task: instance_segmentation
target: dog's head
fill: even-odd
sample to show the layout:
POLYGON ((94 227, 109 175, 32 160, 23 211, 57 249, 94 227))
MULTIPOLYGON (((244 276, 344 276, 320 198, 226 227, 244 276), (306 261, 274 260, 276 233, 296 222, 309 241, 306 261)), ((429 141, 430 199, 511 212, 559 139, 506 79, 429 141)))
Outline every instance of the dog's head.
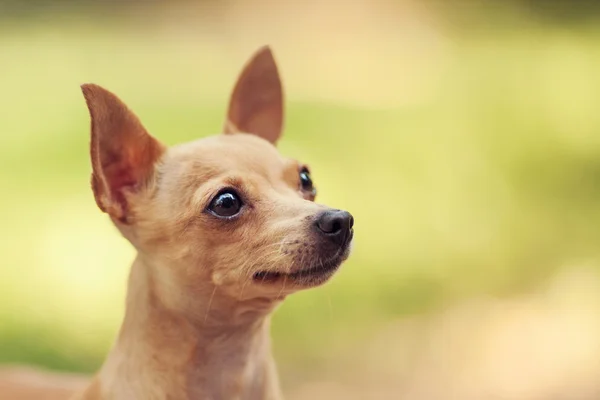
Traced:
POLYGON ((353 235, 353 218, 349 213, 314 203, 316 192, 308 166, 298 161, 281 156, 275 146, 281 134, 283 122, 283 95, 279 74, 270 50, 262 47, 245 67, 232 94, 223 134, 168 148, 149 135, 138 119, 116 96, 96 85, 86 84, 82 88, 91 116, 92 187, 98 207, 109 215, 119 229, 134 246, 161 283, 192 292, 208 284, 225 289, 230 294, 241 298, 283 296, 297 290, 319 285, 328 280, 348 256, 353 235))

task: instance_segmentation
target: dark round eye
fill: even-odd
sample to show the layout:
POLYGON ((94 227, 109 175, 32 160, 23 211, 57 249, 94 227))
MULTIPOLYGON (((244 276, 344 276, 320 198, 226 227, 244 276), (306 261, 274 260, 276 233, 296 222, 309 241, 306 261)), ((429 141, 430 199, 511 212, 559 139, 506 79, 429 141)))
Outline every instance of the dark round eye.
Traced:
POLYGON ((300 181, 301 189, 305 191, 313 191, 313 183, 309 173, 308 169, 304 168, 300 171, 300 181))
POLYGON ((213 199, 208 209, 214 214, 220 217, 230 217, 234 216, 239 213, 242 203, 240 199, 237 194, 231 191, 227 191, 219 194, 213 199))

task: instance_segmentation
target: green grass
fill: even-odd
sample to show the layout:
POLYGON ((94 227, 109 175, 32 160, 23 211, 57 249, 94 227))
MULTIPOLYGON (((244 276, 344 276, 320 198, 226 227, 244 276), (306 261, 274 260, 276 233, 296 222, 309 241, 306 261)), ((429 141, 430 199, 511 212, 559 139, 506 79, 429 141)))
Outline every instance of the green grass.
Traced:
MULTIPOLYGON (((386 320, 432 310, 473 295, 505 295, 534 286, 557 269, 582 261, 600 261, 600 112, 600 33, 583 27, 577 32, 548 26, 471 36, 463 34, 452 37, 452 55, 443 68, 430 98, 412 105, 369 108, 346 103, 303 101, 290 96, 286 135, 280 147, 285 154, 306 160, 312 167, 320 201, 352 211, 356 220, 355 254, 332 283, 323 288, 292 296, 276 315, 273 327, 276 351, 286 377, 316 374, 329 358, 350 350, 386 320)), ((95 206, 89 187, 88 116, 77 85, 85 81, 96 81, 119 93, 157 137, 171 144, 219 132, 231 78, 236 70, 218 56, 211 65, 197 56, 187 61, 186 52, 167 39, 130 35, 128 42, 115 39, 126 31, 55 27, 52 31, 17 29, 0 38, 2 53, 0 137, 0 247, 3 257, 0 273, 0 362, 25 362, 64 370, 91 371, 98 367, 110 345, 122 315, 125 279, 133 253, 95 206)), ((193 48, 212 48, 201 43, 193 48)))

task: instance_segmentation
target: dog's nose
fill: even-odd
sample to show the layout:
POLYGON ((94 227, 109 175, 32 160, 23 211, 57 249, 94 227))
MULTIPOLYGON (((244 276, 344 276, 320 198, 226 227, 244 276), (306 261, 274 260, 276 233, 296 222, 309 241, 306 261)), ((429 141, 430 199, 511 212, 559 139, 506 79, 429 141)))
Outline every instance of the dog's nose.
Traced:
POLYGON ((352 216, 349 212, 340 210, 328 210, 323 212, 317 217, 316 224, 319 232, 327 237, 338 245, 344 245, 346 241, 350 236, 354 221, 352 216))

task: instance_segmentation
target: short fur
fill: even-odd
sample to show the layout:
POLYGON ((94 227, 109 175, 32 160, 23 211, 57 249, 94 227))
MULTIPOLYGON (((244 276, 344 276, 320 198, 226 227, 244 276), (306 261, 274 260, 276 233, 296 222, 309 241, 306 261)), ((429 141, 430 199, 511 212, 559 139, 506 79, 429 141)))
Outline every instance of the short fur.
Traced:
POLYGON ((275 146, 283 128, 283 93, 277 68, 270 50, 266 46, 258 51, 244 69, 232 94, 223 134, 169 148, 150 136, 137 117, 113 94, 97 85, 87 84, 81 87, 91 115, 91 134, 92 186, 96 202, 138 251, 129 278, 125 317, 116 343, 92 383, 73 399, 145 399, 280 399, 281 395, 269 337, 270 314, 288 294, 326 282, 348 255, 352 238, 352 217, 345 212, 348 234, 344 240, 336 244, 314 226, 330 208, 314 203, 315 190, 301 185, 300 176, 306 166, 280 155, 275 146), (234 188, 244 204, 235 218, 219 218, 210 209, 213 200, 226 188, 234 188))

